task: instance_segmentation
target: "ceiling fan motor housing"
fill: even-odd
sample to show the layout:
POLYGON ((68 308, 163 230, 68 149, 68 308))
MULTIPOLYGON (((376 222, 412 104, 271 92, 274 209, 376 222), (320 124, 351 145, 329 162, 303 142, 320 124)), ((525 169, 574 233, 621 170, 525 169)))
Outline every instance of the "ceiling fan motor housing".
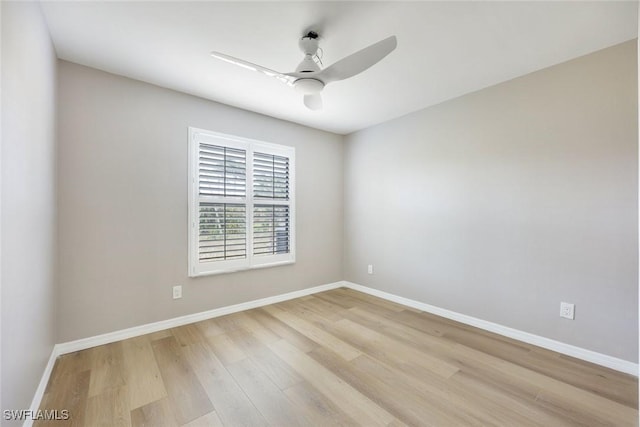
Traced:
POLYGON ((304 59, 300 62, 295 71, 299 73, 310 72, 317 72, 321 70, 313 57, 317 54, 319 37, 317 33, 310 31, 309 33, 301 38, 299 42, 299 47, 305 55, 304 59))
MULTIPOLYGON (((296 69, 296 73, 319 72, 320 68, 313 58, 317 54, 319 37, 316 32, 310 31, 300 39, 299 46, 305 56, 296 69)), ((324 87, 324 83, 318 79, 310 78, 300 78, 294 82, 294 86, 297 91, 306 95, 319 93, 324 87)))
POLYGON ((296 68, 296 72, 300 73, 311 72, 316 72, 320 71, 320 67, 316 63, 311 55, 305 55, 305 57, 296 68))

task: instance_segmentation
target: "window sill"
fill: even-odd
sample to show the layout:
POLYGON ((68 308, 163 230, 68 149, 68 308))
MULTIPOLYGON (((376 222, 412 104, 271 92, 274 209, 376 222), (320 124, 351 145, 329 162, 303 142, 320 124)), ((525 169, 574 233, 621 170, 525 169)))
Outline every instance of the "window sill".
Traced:
POLYGON ((237 268, 220 270, 208 271, 190 274, 189 273, 189 277, 199 277, 232 273, 254 270, 259 269, 275 267, 293 264, 295 264, 295 259, 293 260, 281 261, 272 263, 255 265, 255 266, 237 268))

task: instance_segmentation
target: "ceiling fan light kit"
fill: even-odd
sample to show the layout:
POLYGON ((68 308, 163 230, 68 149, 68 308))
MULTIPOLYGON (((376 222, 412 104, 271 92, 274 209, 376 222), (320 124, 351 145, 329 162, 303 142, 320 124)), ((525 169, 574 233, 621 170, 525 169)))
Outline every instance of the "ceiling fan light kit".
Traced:
POLYGON ((324 87, 324 83, 318 80, 311 78, 302 78, 297 80, 293 83, 295 90, 304 94, 310 94, 319 93, 324 87))
POLYGON ((223 61, 231 63, 250 70, 260 72, 270 77, 274 77, 288 85, 294 87, 296 91, 302 93, 304 105, 311 110, 322 110, 322 99, 320 94, 326 85, 332 82, 347 79, 364 71, 380 61, 395 49, 397 45, 396 36, 391 36, 344 58, 322 70, 316 61, 319 44, 319 36, 315 31, 310 31, 299 40, 299 47, 305 56, 293 73, 282 73, 218 52, 210 52, 213 57, 223 61))

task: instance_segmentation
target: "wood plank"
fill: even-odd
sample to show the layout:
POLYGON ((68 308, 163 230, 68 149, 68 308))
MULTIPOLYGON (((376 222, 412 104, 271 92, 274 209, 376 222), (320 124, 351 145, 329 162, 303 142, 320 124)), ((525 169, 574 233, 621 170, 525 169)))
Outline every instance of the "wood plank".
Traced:
POLYGON ((391 315, 393 320, 428 333, 432 330, 438 331, 438 335, 445 337, 455 342, 496 356, 511 355, 516 358, 526 355, 531 349, 530 345, 477 328, 456 322, 427 313, 416 313, 405 311, 391 315))
POLYGON ((224 332, 229 332, 242 327, 241 318, 238 313, 233 313, 235 314, 231 314, 210 319, 208 320, 211 322, 224 332))
POLYGON ((223 333, 226 331, 222 327, 218 325, 214 319, 209 319, 202 321, 195 324, 206 337, 210 337, 218 335, 223 333))
POLYGON ((303 378, 317 389, 351 417, 366 425, 373 426, 385 426, 393 421, 395 417, 345 382, 322 365, 284 340, 282 340, 269 346, 275 353, 299 373, 303 378))
POLYGON ((299 317, 292 314, 282 309, 272 306, 263 307, 268 313, 286 323, 315 342, 330 349, 342 357, 346 360, 350 360, 359 356, 363 353, 350 345, 299 317))
POLYGON ((171 328, 171 333, 176 339, 181 346, 185 346, 193 344, 193 343, 202 342, 205 336, 196 324, 188 324, 175 328, 171 328))
POLYGON ((349 362, 342 360, 322 347, 313 351, 309 355, 395 417, 399 420, 409 425, 441 426, 446 425, 470 425, 464 418, 459 418, 451 405, 444 386, 430 394, 416 387, 399 372, 390 369, 365 355, 359 357, 349 362), (394 393, 388 393, 387 390, 394 390, 394 393))
POLYGON ((150 341, 153 341, 165 338, 171 336, 171 329, 165 329, 167 330, 163 330, 151 333, 146 335, 150 341))
POLYGON ((247 331, 241 330, 237 330, 229 333, 230 338, 249 356, 248 358, 253 361, 263 373, 281 389, 285 389, 302 381, 302 378, 292 369, 272 352, 269 348, 264 345, 255 337, 247 331))
POLYGON ((370 329, 383 333, 408 345, 413 345, 420 349, 431 352, 441 357, 446 358, 448 353, 452 350, 456 343, 446 338, 428 333, 412 328, 408 328, 391 319, 385 317, 378 314, 367 311, 359 307, 355 307, 344 312, 346 318, 370 329))
POLYGON ((562 414, 563 422, 573 425, 601 427, 608 426, 636 426, 639 424, 631 419, 624 422, 620 422, 612 419, 600 413, 593 414, 593 411, 585 411, 583 406, 574 402, 564 402, 556 397, 553 397, 547 394, 542 394, 537 398, 536 403, 548 413, 562 414))
POLYGON ((255 364, 251 359, 246 359, 227 367, 228 370, 269 424, 276 426, 306 426, 310 425, 309 421, 299 409, 291 405, 287 398, 281 391, 255 364))
POLYGON ((92 362, 90 386, 89 389, 89 397, 100 394, 112 388, 117 388, 125 385, 124 374, 124 365, 122 349, 122 342, 117 342, 95 347, 89 350, 91 355, 92 362))
MULTIPOLYGON (((334 315, 325 314, 321 314, 321 310, 316 310, 312 309, 307 306, 308 302, 288 301, 271 306, 277 309, 283 310, 302 319, 319 328, 327 331, 334 322, 339 320, 344 317, 342 314, 334 313, 334 315)), ((346 309, 340 308, 340 312, 346 309)), ((266 309, 269 307, 262 307, 262 309, 266 309)))
POLYGON ((131 426, 128 391, 127 387, 111 388, 98 395, 89 398, 87 402, 86 419, 91 421, 91 425, 97 427, 127 427, 131 426))
POLYGON ((346 309, 345 307, 334 304, 316 296, 319 294, 310 295, 308 299, 301 301, 291 301, 287 309, 301 309, 307 312, 310 312, 323 318, 332 321, 336 321, 342 318, 341 312, 346 309))
POLYGON ((92 362, 90 350, 84 350, 68 354, 62 355, 57 358, 53 368, 46 388, 45 393, 49 392, 53 386, 57 383, 58 379, 64 375, 72 374, 90 370, 92 366, 91 363, 92 362))
POLYGON ((285 301, 268 307, 275 307, 297 315, 315 324, 317 322, 321 323, 337 321, 343 317, 339 312, 345 309, 343 307, 335 306, 323 300, 316 298, 311 298, 313 299, 285 301))
POLYGON ((465 357, 457 351, 458 344, 444 337, 439 337, 411 328, 403 327, 392 320, 365 311, 358 308, 353 308, 344 313, 347 317, 355 322, 367 325, 370 329, 374 329, 385 335, 401 341, 405 344, 434 356, 453 365, 466 372, 471 372, 475 375, 482 378, 485 382, 502 390, 505 395, 514 396, 529 401, 534 401, 540 388, 520 383, 501 382, 501 376, 495 373, 497 359, 488 358, 480 361, 470 357, 465 357))
POLYGON ((313 295, 314 297, 342 307, 346 309, 357 307, 361 307, 374 312, 384 313, 386 315, 392 315, 395 313, 403 312, 406 310, 399 309, 397 305, 380 299, 368 300, 366 300, 362 297, 357 299, 354 295, 354 291, 350 291, 342 289, 336 289, 336 290, 318 293, 313 295))
POLYGON ((638 399, 637 379, 630 376, 566 356, 471 327, 467 325, 463 325, 425 313, 421 318, 405 313, 395 318, 400 319, 405 324, 422 329, 425 325, 437 323, 442 336, 452 342, 458 343, 532 370, 563 381, 587 390, 598 391, 607 398, 637 409, 638 399))
POLYGON ((255 407, 221 362, 207 343, 200 343, 181 348, 185 358, 193 368, 204 387, 206 392, 214 406, 217 414, 225 426, 266 426, 267 422, 255 407))
POLYGON ((409 368, 414 369, 416 373, 425 372, 431 372, 444 378, 448 378, 459 370, 458 367, 437 357, 418 350, 399 341, 386 336, 347 319, 344 319, 334 323, 335 329, 343 339, 353 343, 364 353, 373 354, 374 358, 378 358, 396 366, 406 366, 409 368))
MULTIPOLYGON (((227 332, 210 337, 208 337, 206 341, 223 364, 227 365, 232 364, 245 359, 248 357, 242 348, 231 339, 227 332)), ((236 332, 239 329, 235 329, 230 332, 236 332)))
POLYGON ((556 354, 557 358, 549 355, 544 356, 536 351, 531 351, 526 358, 519 360, 512 360, 512 362, 545 375, 573 385, 582 389, 596 393, 614 401, 635 409, 638 404, 638 393, 637 378, 580 360, 556 354))
POLYGON ((484 376, 470 374, 466 372, 458 372, 449 380, 449 388, 451 392, 452 400, 458 406, 477 415, 480 420, 490 418, 494 424, 554 426, 569 426, 575 424, 567 420, 557 416, 550 411, 543 410, 534 398, 520 393, 511 393, 512 387, 502 387, 493 381, 487 381, 484 376), (514 418, 518 414, 522 416, 516 420, 514 418))
POLYGON ((223 427, 222 422, 216 413, 217 412, 211 412, 199 418, 188 423, 183 425, 182 427, 223 427))
POLYGON ((239 322, 241 325, 241 329, 245 330, 249 332, 264 344, 267 344, 278 341, 282 338, 267 328, 258 321, 252 316, 252 309, 251 311, 239 313, 239 322))
POLYGON ((178 427, 179 425, 176 420, 168 398, 164 398, 159 400, 137 408, 131 411, 131 423, 132 427, 178 427))
POLYGON ((311 351, 318 346, 318 344, 280 320, 274 317, 264 310, 260 308, 252 310, 248 313, 250 315, 264 326, 272 331, 281 338, 286 340, 300 349, 305 352, 311 351))
POLYGON ((202 416, 214 410, 214 408, 192 368, 182 356, 180 346, 174 337, 169 337, 152 342, 152 346, 168 395, 169 402, 178 424, 184 424, 202 416))
POLYGON ((456 353, 477 361, 484 361, 495 366, 495 375, 507 376, 512 381, 528 383, 540 389, 537 400, 544 401, 558 402, 572 413, 578 410, 582 413, 587 414, 595 420, 607 420, 617 425, 629 425, 637 423, 638 411, 574 386, 503 360, 494 357, 477 350, 460 345, 456 345, 456 353))
POLYGON ((140 337, 124 340, 122 344, 124 364, 124 378, 128 388, 129 406, 130 410, 143 406, 168 396, 151 345, 151 341, 149 335, 145 335, 140 337))
POLYGON ((310 426, 360 426, 358 422, 350 417, 315 388, 305 381, 283 390, 284 393, 293 405, 304 410, 305 414, 310 421, 310 426))
POLYGON ((34 422, 34 426, 82 426, 87 423, 86 416, 86 405, 89 389, 91 370, 86 370, 76 373, 74 369, 67 369, 63 370, 59 370, 49 390, 43 398, 41 409, 48 410, 69 410, 69 419, 65 420, 49 421, 38 421, 34 422))
MULTIPOLYGON (((344 297, 353 298, 365 304, 373 310, 376 311, 380 309, 389 310, 395 312, 401 312, 407 310, 420 313, 420 311, 402 305, 397 303, 379 298, 347 288, 337 288, 332 294, 344 297)), ((363 304, 359 304, 356 306, 360 306, 363 304)))

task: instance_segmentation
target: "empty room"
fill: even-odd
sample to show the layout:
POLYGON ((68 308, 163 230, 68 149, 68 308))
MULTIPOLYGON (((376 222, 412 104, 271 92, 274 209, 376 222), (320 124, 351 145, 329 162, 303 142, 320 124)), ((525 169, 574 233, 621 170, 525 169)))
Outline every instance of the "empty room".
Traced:
POLYGON ((79 1, 1 1, 0 300, 0 425, 13 426, 638 426, 638 1, 300 1, 79 1))

